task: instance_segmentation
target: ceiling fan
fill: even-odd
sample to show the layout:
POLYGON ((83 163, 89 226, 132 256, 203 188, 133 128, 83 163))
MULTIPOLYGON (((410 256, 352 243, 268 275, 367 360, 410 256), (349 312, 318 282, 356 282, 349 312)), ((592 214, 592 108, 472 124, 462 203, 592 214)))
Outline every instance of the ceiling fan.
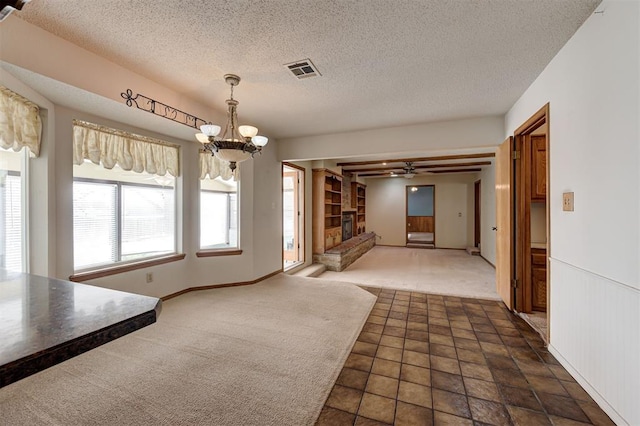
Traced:
POLYGON ((407 164, 403 167, 404 173, 404 177, 408 179, 410 179, 414 177, 416 173, 415 167, 413 166, 413 162, 408 162, 404 163, 407 164))

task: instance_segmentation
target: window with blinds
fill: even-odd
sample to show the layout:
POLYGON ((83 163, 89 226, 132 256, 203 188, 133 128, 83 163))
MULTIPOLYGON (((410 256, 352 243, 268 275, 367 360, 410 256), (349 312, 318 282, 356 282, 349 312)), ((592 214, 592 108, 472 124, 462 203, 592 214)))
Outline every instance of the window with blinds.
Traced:
POLYGON ((117 166, 110 170, 105 169, 97 165, 89 163, 74 167, 73 200, 74 244, 74 267, 76 271, 83 270, 124 262, 145 259, 176 252, 176 223, 175 178, 168 175, 160 177, 150 174, 122 170, 117 166))
POLYGON ((201 179, 200 205, 200 249, 238 248, 238 213, 237 190, 237 182, 230 180, 225 181, 220 176, 215 179, 201 179))
POLYGON ((25 224, 22 201, 23 197, 22 156, 26 153, 0 150, 0 268, 15 271, 24 271, 23 251, 24 243, 24 228, 25 224))

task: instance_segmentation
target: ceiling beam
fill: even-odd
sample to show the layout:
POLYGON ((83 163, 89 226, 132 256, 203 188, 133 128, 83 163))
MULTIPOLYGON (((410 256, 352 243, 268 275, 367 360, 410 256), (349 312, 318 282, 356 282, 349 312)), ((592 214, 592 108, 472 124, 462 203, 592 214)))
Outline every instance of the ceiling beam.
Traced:
MULTIPOLYGON (((431 172, 422 174, 420 173, 416 173, 416 176, 422 175, 423 176, 427 176, 431 174, 459 173, 472 172, 480 172, 482 169, 476 168, 474 169, 464 169, 442 170, 433 171, 431 172)), ((393 176, 389 173, 370 173, 364 174, 359 176, 367 178, 368 177, 402 177, 404 173, 400 172, 393 176)))
POLYGON ((440 170, 430 172, 432 173, 439 173, 437 174, 444 173, 453 173, 472 172, 479 172, 483 169, 476 168, 474 169, 462 169, 444 170, 440 170))
MULTIPOLYGON (((413 166, 415 170, 423 170, 439 168, 463 167, 476 166, 483 166, 493 164, 489 161, 482 162, 473 162, 461 163, 441 164, 437 164, 418 166, 415 165, 413 166)), ((391 167, 393 166, 386 166, 382 167, 359 169, 342 169, 345 171, 352 173, 356 173, 374 171, 389 171, 394 170, 403 169, 403 166, 391 167)))
POLYGON ((409 162, 421 162, 432 161, 449 160, 466 159, 487 158, 491 158, 495 157, 495 153, 478 153, 476 154, 467 154, 453 155, 429 157, 413 158, 377 160, 373 161, 349 162, 337 163, 337 166, 351 166, 366 165, 388 163, 396 163, 400 162, 404 163, 409 162))

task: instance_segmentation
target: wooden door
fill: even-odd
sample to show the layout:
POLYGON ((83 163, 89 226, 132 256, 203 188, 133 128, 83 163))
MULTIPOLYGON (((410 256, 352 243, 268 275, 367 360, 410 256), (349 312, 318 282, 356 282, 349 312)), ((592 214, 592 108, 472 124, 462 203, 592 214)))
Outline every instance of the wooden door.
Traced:
POLYGON ((531 268, 532 310, 545 312, 547 308, 547 287, 546 283, 547 279, 546 275, 546 250, 542 249, 531 249, 531 268))
POLYGON ((481 181, 476 181, 474 185, 474 247, 480 247, 481 227, 481 181))
POLYGON ((513 250, 512 227, 513 210, 512 193, 512 152, 513 138, 510 137, 498 147, 496 154, 496 172, 495 183, 496 191, 496 225, 497 229, 496 242, 496 285, 497 291, 508 308, 512 310, 513 304, 513 292, 511 283, 512 275, 512 264, 513 250))

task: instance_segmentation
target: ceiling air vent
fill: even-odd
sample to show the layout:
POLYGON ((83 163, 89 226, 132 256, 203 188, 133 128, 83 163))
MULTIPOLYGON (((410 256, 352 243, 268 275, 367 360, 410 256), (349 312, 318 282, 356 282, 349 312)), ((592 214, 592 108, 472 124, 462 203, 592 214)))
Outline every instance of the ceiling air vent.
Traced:
POLYGON ((294 76, 298 79, 302 79, 321 75, 315 66, 310 59, 304 59, 296 62, 285 65, 294 76))

